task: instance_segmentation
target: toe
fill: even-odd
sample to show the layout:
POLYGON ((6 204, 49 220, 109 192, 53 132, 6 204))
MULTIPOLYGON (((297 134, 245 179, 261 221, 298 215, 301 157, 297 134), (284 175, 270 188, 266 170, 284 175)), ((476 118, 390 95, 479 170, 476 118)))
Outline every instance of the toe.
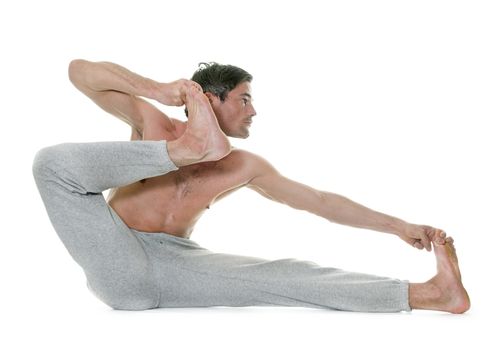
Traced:
POLYGON ((440 245, 444 245, 446 243, 445 239, 441 238, 437 238, 436 241, 436 243, 440 245))

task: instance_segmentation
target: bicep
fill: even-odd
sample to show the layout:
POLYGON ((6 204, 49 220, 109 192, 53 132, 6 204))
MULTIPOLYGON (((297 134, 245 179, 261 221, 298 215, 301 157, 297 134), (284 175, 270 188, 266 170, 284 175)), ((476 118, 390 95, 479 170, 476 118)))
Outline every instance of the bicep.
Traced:
POLYGON ((92 89, 80 80, 72 79, 72 81, 76 88, 92 100, 96 104, 105 111, 125 122, 141 134, 142 134, 146 120, 159 118, 168 118, 164 113, 147 101, 142 98, 122 92, 114 90, 108 90, 98 91, 92 89))
POLYGON ((322 192, 319 191, 311 187, 288 178, 279 173, 275 168, 263 159, 259 165, 260 173, 251 180, 247 185, 247 187, 257 192, 263 196, 274 201, 284 204, 296 209, 306 210, 311 211, 317 206, 322 197, 322 192))
POLYGON ((142 102, 140 98, 116 91, 104 91, 100 92, 85 93, 89 98, 101 108, 105 111, 120 119, 128 124, 132 127, 140 131, 143 129, 144 121, 144 116, 141 112, 141 106, 142 102))

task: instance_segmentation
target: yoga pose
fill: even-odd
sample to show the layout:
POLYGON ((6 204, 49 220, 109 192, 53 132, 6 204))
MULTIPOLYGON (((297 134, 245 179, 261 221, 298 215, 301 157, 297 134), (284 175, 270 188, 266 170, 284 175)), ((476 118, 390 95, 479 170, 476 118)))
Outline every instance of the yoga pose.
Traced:
POLYGON ((264 158, 247 151, 231 147, 228 137, 247 138, 256 112, 252 104, 251 75, 238 67, 213 63, 201 66, 190 80, 182 79, 169 83, 160 83, 138 75, 114 63, 73 60, 69 67, 69 76, 74 85, 103 109, 129 124, 132 128, 131 141, 80 143, 66 143, 44 148, 37 153, 33 165, 33 173, 48 214, 55 230, 73 258, 84 269, 88 288, 101 300, 114 309, 137 310, 166 307, 255 306, 295 306, 369 312, 392 312, 427 309, 461 313, 469 309, 470 301, 462 282, 452 238, 446 236, 443 231, 429 226, 412 224, 368 208, 337 194, 319 190, 284 177, 264 158), (211 252, 189 238, 197 221, 210 205, 242 187, 247 187, 270 199, 320 216, 332 222, 394 234, 415 248, 434 250, 438 273, 425 283, 412 283, 402 280, 346 271, 295 259, 266 260, 261 258, 211 252), (188 120, 184 122, 170 118, 142 97, 170 106, 185 106, 188 120), (111 189, 106 202, 102 192, 111 189))

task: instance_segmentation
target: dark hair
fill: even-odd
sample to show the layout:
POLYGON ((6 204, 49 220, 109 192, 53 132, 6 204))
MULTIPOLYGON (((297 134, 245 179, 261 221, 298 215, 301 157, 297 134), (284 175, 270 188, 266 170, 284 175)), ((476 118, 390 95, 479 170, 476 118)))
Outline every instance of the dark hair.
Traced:
MULTIPOLYGON (((232 65, 224 65, 213 62, 206 63, 201 62, 190 80, 197 82, 202 88, 204 93, 209 92, 219 97, 221 101, 225 101, 227 94, 238 85, 244 82, 251 82, 253 78, 251 74, 240 68, 232 65)), ((185 112, 187 116, 187 108, 185 112)))

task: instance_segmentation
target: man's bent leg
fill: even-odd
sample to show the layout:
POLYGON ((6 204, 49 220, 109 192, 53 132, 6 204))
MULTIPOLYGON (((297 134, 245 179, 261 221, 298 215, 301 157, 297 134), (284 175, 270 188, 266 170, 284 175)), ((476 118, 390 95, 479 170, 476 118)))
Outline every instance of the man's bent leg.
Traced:
POLYGON ((154 280, 153 273, 146 254, 137 238, 107 204, 102 194, 104 190, 129 184, 144 178, 158 176, 177 169, 168 156, 165 141, 130 141, 124 142, 70 143, 44 148, 37 153, 33 166, 33 174, 50 219, 58 235, 75 261, 84 269, 91 290, 104 302, 114 308, 123 309, 143 309, 157 307, 159 303, 159 290, 154 280))

